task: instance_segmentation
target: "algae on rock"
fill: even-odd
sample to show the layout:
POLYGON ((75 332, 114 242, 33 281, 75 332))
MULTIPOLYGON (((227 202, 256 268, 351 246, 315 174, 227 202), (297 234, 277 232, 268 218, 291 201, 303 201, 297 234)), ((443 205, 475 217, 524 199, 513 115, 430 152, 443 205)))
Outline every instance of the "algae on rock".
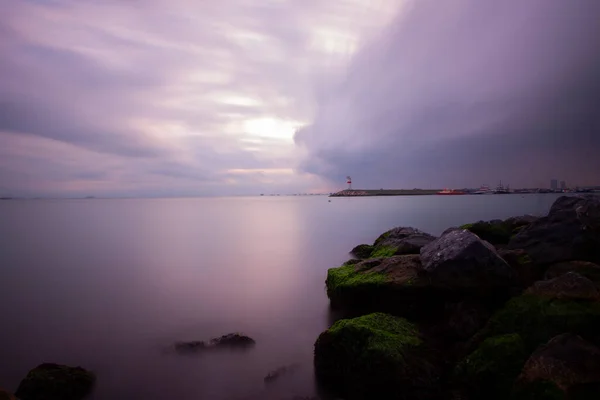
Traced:
POLYGON ((349 398, 380 398, 384 395, 394 395, 404 399, 419 392, 432 390, 435 379, 435 369, 428 361, 421 337, 417 327, 405 319, 381 313, 375 313, 356 318, 337 321, 331 328, 321 334, 315 344, 315 372, 320 380, 349 398))

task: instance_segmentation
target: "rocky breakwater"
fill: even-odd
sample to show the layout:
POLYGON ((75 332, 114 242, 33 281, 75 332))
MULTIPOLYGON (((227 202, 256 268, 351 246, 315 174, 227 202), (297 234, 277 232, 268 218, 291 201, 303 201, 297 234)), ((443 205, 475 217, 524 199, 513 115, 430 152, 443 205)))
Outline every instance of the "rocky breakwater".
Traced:
POLYGON ((328 271, 326 286, 332 307, 342 310, 349 318, 340 320, 319 336, 315 344, 315 372, 320 382, 344 399, 390 398, 403 399, 574 399, 579 400, 596 399, 600 390, 600 252, 600 198, 591 196, 565 196, 556 200, 547 216, 539 218, 528 216, 511 218, 504 221, 485 221, 449 229, 437 238, 412 228, 396 228, 383 234, 371 245, 360 245, 351 252, 359 257, 328 271))

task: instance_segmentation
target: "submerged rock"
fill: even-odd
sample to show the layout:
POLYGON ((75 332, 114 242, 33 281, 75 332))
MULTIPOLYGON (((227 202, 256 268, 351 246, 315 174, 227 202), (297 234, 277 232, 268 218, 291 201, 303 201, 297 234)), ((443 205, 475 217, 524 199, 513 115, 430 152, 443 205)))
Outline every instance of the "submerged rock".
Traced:
POLYGON ((563 196, 556 200, 547 216, 539 219, 524 228, 514 237, 510 240, 508 247, 512 249, 523 249, 528 253, 535 263, 547 265, 565 261, 578 260, 596 262, 600 262, 600 197, 587 195, 588 196, 563 196))
POLYGON ((375 313, 352 319, 338 321, 329 329, 321 334, 315 344, 315 371, 319 380, 348 399, 373 398, 389 398, 408 399, 434 391, 437 374, 436 370, 428 360, 429 354, 424 348, 422 339, 417 327, 404 319, 380 313, 375 313))
POLYGON ((515 279, 515 274, 511 267, 500 256, 493 246, 467 230, 454 230, 444 235, 422 248, 420 253, 423 267, 432 283, 438 285, 455 289, 470 289, 476 291, 485 291, 492 287, 507 286, 512 284, 515 279))
POLYGON ((294 372, 298 369, 300 365, 298 364, 289 364, 291 365, 282 366, 274 370, 269 372, 265 377, 264 380, 266 383, 270 383, 276 380, 285 375, 287 375, 294 372))
POLYGON ((548 343, 541 346, 535 351, 527 361, 522 371, 515 389, 515 397, 524 399, 537 398, 532 396, 536 394, 540 386, 555 394, 557 398, 582 399, 590 399, 598 398, 600 386, 600 349, 576 335, 569 333, 565 333, 552 338, 548 343))
POLYGON ((208 343, 201 341, 178 342, 173 346, 177 352, 184 353, 192 353, 207 350, 228 348, 239 349, 245 349, 254 346, 255 342, 252 338, 236 333, 231 333, 220 337, 211 339, 208 343))
POLYGON ((44 363, 33 369, 28 374, 21 382, 15 394, 20 400, 80 400, 85 398, 92 390, 95 382, 95 378, 94 374, 80 367, 72 367, 50 363, 44 363))

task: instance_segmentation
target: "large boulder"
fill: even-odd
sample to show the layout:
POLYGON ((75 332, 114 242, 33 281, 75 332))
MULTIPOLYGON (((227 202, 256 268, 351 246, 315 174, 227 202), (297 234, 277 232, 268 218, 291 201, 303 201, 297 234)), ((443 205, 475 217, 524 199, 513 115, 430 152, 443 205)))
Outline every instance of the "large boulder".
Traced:
POLYGON ((466 229, 480 237, 483 240, 495 245, 500 245, 507 244, 511 238, 513 236, 526 226, 527 226, 539 218, 528 215, 513 217, 503 220, 480 221, 460 226, 460 229, 466 229))
POLYGON ((315 371, 319 381, 347 399, 386 398, 408 399, 417 398, 427 398, 429 393, 436 390, 437 371, 429 359, 431 353, 425 349, 419 330, 415 325, 402 318, 380 313, 375 313, 352 319, 340 320, 319 336, 315 344, 314 355, 315 371))
POLYGON ((429 282, 426 278, 418 255, 405 255, 370 259, 358 262, 351 261, 338 268, 332 268, 328 270, 326 282, 327 294, 330 299, 332 307, 360 310, 364 312, 382 311, 393 312, 401 310, 406 314, 419 305, 419 311, 425 309, 425 303, 418 300, 434 299, 427 290, 429 282))
POLYGON ((356 257, 360 259, 365 259, 370 258, 372 252, 373 252, 374 248, 372 245, 364 244, 360 244, 352 249, 350 253, 356 257))
POLYGON ((596 262, 600 262, 600 200, 598 196, 584 195, 586 196, 563 196, 556 200, 547 216, 539 219, 524 228, 510 240, 508 247, 512 249, 524 249, 536 264, 548 265, 564 261, 577 260, 596 262))
POLYGON ((72 367, 50 363, 44 363, 30 371, 25 378, 21 381, 15 394, 20 400, 79 400, 83 399, 92 391, 95 381, 95 375, 92 373, 80 367, 72 367))
POLYGON ((378 237, 374 243, 374 248, 371 257, 379 257, 397 255, 414 254, 418 254, 421 248, 435 239, 432 235, 411 227, 396 227, 384 233, 378 237))
POLYGON ((513 284, 516 276, 512 268, 499 255, 495 248, 490 244, 482 240, 476 235, 466 230, 454 230, 444 235, 422 248, 420 252, 422 265, 433 285, 457 289, 466 289, 484 294, 491 288, 506 287, 513 284))
POLYGON ((527 293, 543 297, 553 298, 567 300, 592 300, 590 301, 600 300, 600 291, 596 285, 589 279, 575 272, 567 272, 567 273, 551 279, 536 282, 533 286, 529 288, 526 292, 527 293))
POLYGON ((551 279, 563 275, 568 272, 575 272, 589 279, 598 285, 600 282, 600 266, 591 262, 583 261, 569 261, 567 262, 563 262, 552 265, 545 271, 545 279, 551 279))
POLYGON ((555 336, 546 344, 540 346, 529 358, 525 364, 516 386, 514 397, 518 399, 533 399, 538 393, 540 387, 545 387, 546 391, 558 398, 577 399, 597 399, 600 394, 600 349, 579 336, 569 333, 555 336))
POLYGON ((600 302, 586 297, 574 298, 573 294, 567 291, 568 295, 565 295, 565 287, 561 282, 569 282, 571 278, 567 276, 565 280, 535 287, 521 295, 508 301, 503 308, 496 312, 471 342, 471 346, 476 346, 477 343, 486 338, 506 334, 516 333, 521 336, 529 351, 533 350, 553 337, 565 332, 577 334, 595 343, 600 342, 600 302))
POLYGON ((483 341, 476 350, 461 360, 457 365, 454 372, 455 385, 460 388, 463 396, 472 399, 504 400, 508 398, 514 383, 519 375, 529 354, 523 341, 519 334, 514 333, 490 337, 483 341))

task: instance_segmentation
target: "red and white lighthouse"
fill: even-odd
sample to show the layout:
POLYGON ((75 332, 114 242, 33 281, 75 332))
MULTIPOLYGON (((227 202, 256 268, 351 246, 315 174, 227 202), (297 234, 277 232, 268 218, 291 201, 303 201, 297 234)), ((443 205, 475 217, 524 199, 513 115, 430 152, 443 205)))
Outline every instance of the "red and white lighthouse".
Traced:
POLYGON ((348 191, 349 190, 353 189, 352 188, 352 181, 350 176, 347 176, 348 191))

